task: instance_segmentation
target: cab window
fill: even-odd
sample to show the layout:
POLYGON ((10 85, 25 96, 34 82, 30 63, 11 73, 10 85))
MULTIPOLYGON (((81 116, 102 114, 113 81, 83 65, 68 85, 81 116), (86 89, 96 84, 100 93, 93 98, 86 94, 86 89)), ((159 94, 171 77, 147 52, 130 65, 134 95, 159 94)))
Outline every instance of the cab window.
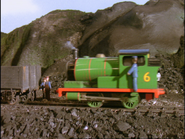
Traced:
MULTIPOLYGON (((133 63, 132 60, 133 59, 132 56, 124 56, 123 59, 123 65, 126 66, 132 66, 133 63)), ((143 56, 138 56, 138 63, 137 61, 138 66, 144 66, 145 64, 145 57, 143 56)))

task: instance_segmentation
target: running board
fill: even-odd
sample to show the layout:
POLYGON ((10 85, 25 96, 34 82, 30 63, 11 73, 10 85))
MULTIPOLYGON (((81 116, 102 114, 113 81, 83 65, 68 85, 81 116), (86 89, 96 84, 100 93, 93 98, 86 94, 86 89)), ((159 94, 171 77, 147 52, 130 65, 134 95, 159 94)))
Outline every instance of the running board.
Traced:
MULTIPOLYGON (((136 92, 132 89, 128 88, 123 89, 125 88, 59 88, 55 91, 58 92, 58 96, 60 97, 64 94, 62 93, 69 92, 78 92, 82 93, 93 92, 100 93, 100 92, 104 93, 111 92, 123 93, 127 93, 136 92)), ((153 93, 155 98, 158 98, 160 94, 161 95, 166 93, 165 92, 164 89, 160 88, 156 88, 158 89, 138 89, 137 92, 140 93, 153 93)))

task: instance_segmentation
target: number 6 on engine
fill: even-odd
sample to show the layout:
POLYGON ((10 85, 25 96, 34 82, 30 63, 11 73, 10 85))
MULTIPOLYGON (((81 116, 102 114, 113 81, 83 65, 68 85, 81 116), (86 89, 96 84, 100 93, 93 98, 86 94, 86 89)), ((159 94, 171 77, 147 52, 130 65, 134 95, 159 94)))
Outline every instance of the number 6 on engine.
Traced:
POLYGON ((148 72, 146 73, 145 73, 143 78, 145 82, 149 82, 150 80, 150 76, 148 76, 149 72, 148 72))

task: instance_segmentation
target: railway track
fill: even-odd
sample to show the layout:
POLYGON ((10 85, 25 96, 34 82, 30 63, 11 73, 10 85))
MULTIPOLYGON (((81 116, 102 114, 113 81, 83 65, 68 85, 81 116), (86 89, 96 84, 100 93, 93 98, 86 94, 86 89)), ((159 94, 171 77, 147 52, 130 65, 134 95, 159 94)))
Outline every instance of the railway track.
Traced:
MULTIPOLYGON (((111 111, 116 112, 123 112, 133 114, 141 115, 145 115, 150 117, 155 116, 159 116, 164 117, 168 115, 175 115, 176 117, 180 116, 185 115, 184 111, 184 107, 165 106, 149 106, 139 105, 133 109, 128 109, 122 108, 123 106, 119 103, 121 102, 107 103, 105 102, 102 108, 92 108, 87 105, 87 102, 71 101, 59 99, 52 98, 51 101, 44 99, 39 98, 35 101, 28 100, 20 104, 27 105, 42 106, 46 107, 53 106, 60 106, 68 108, 89 109, 88 110, 94 109, 92 110, 97 110, 97 109, 101 111, 108 109, 111 109, 111 111)), ((2 101, 1 103, 3 103, 2 101)))
POLYGON ((132 114, 136 114, 145 115, 150 117, 160 115, 158 116, 164 117, 168 115, 175 115, 176 117, 180 116, 185 115, 184 111, 184 107, 165 106, 148 106, 138 105, 136 108, 132 109, 126 109, 121 107, 120 102, 109 103, 105 103, 102 108, 92 108, 87 105, 87 103, 83 102, 78 103, 80 102, 69 101, 71 102, 66 101, 60 102, 62 101, 57 102, 44 100, 42 101, 28 101, 25 103, 23 104, 27 105, 31 105, 48 106, 60 106, 74 108, 82 109, 86 109, 91 110, 91 109, 95 110, 99 109, 101 111, 108 109, 111 109, 111 111, 116 112, 124 112, 132 114))

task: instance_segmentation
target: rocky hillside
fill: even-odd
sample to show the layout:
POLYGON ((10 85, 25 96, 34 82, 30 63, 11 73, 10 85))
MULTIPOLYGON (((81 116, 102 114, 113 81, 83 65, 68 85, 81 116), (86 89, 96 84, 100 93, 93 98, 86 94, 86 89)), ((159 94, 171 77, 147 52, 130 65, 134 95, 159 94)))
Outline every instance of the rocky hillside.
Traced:
POLYGON ((60 59, 65 58, 68 54, 67 49, 63 48, 64 44, 67 40, 71 40, 76 47, 78 45, 78 41, 82 34, 82 32, 85 27, 79 20, 82 16, 86 14, 80 11, 65 11, 57 10, 51 12, 44 16, 39 19, 37 19, 29 24, 14 30, 6 36, 1 39, 1 59, 2 57, 1 64, 4 65, 40 65, 45 68, 53 64, 54 59, 60 59))
POLYGON ((1 32, 1 38, 5 37, 7 34, 3 32, 1 32))
POLYGON ((151 52, 151 57, 157 54, 170 55, 174 55, 179 58, 180 63, 176 64, 176 66, 181 68, 184 66, 183 47, 179 48, 184 44, 180 40, 184 34, 184 0, 150 0, 144 5, 137 5, 131 2, 123 2, 115 4, 113 6, 103 10, 99 10, 95 13, 85 13, 80 11, 70 10, 59 10, 53 11, 42 17, 33 21, 29 24, 16 29, 8 34, 1 33, 1 66, 20 65, 40 65, 43 67, 43 71, 48 71, 45 69, 52 69, 52 66, 56 65, 61 65, 61 70, 55 68, 54 73, 60 73, 64 71, 65 63, 69 60, 70 48, 64 46, 67 41, 71 41, 74 46, 75 47, 79 48, 79 55, 82 56, 87 55, 94 56, 98 53, 103 53, 107 56, 116 56, 119 49, 139 49, 148 48, 151 52))
POLYGON ((177 52, 180 46, 180 38, 184 33, 183 26, 184 28, 184 5, 181 1, 169 0, 151 0, 142 6, 129 2, 119 3, 110 8, 108 8, 102 11, 97 11, 94 16, 92 24, 88 26, 85 30, 81 40, 81 55, 85 54, 93 56, 98 52, 96 51, 101 52, 107 55, 116 55, 119 49, 149 48, 153 55, 157 53, 169 54, 173 54, 177 52))

